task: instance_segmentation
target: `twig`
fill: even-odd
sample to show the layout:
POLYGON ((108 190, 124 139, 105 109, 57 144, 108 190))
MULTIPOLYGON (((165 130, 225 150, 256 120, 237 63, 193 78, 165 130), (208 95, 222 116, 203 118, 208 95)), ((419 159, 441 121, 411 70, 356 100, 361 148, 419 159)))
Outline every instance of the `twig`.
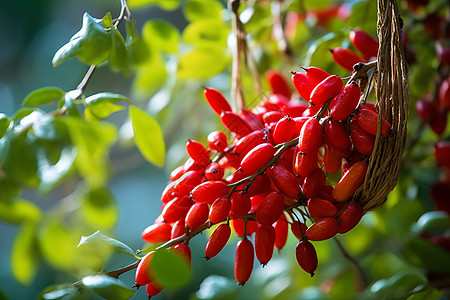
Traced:
POLYGON ((139 265, 140 259, 131 264, 113 271, 107 272, 106 271, 105 275, 115 278, 119 278, 120 275, 134 269, 139 265))
POLYGON ((368 281, 363 269, 362 268, 357 260, 350 255, 343 246, 339 239, 336 237, 334 237, 334 241, 335 241, 339 249, 345 258, 353 264, 356 268, 363 282, 364 288, 367 287, 368 283, 368 281))

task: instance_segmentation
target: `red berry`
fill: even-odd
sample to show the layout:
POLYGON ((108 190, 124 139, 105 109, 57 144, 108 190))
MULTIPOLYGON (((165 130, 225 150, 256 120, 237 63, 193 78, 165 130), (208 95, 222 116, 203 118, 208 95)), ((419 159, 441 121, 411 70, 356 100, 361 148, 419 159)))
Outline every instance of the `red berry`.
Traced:
POLYGON ((194 171, 188 171, 179 178, 176 182, 174 188, 174 192, 178 195, 189 195, 192 190, 201 183, 205 180, 205 178, 201 173, 194 171))
POLYGON ((416 112, 420 118, 423 122, 428 123, 430 122, 433 116, 434 109, 433 104, 429 101, 423 99, 417 100, 415 107, 416 111, 416 112))
POLYGON ((450 169, 450 142, 446 141, 440 141, 435 144, 434 150, 434 154, 436 161, 437 165, 440 166, 450 169))
POLYGON ((221 164, 216 163, 212 163, 208 165, 205 170, 205 175, 206 179, 212 181, 217 180, 221 180, 223 177, 225 172, 222 166, 219 165, 221 164))
POLYGON ((311 152, 302 152, 297 150, 294 157, 294 169, 295 173, 299 175, 300 177, 304 178, 310 174, 315 167, 317 167, 318 159, 317 154, 317 150, 315 150, 311 152))
POLYGON ((266 141, 265 134, 260 130, 256 130, 238 140, 235 146, 234 150, 241 158, 245 156, 247 153, 258 145, 263 143, 266 141))
POLYGON ((257 171, 268 163, 273 157, 275 153, 274 147, 269 143, 264 143, 257 146, 247 153, 245 157, 241 161, 240 169, 247 174, 251 174, 257 171))
POLYGON ((338 232, 342 234, 343 234, 349 231, 355 227, 359 222, 363 216, 364 215, 364 211, 362 206, 359 202, 353 201, 352 201, 341 211, 338 217, 338 232))
POLYGON ((267 195, 259 206, 255 213, 256 215, 256 220, 259 224, 266 225, 272 225, 279 217, 282 214, 284 206, 284 197, 281 193, 277 191, 273 191, 273 192, 267 195))
POLYGON ((244 239, 239 241, 236 247, 235 256, 235 261, 234 270, 235 278, 238 283, 243 286, 249 279, 251 275, 253 269, 254 259, 254 250, 253 245, 250 240, 244 239))
POLYGON ((273 224, 276 233, 275 244, 274 244, 277 249, 281 250, 285 245, 287 241, 288 235, 288 231, 289 225, 287 221, 285 214, 281 214, 279 218, 274 225, 273 224))
POLYGON ((339 76, 335 75, 331 75, 326 78, 315 87, 312 91, 310 97, 310 101, 313 105, 320 106, 328 100, 338 95, 341 90, 343 86, 342 80, 339 76))
POLYGON ((191 265, 191 259, 192 255, 191 254, 191 250, 189 246, 179 243, 181 244, 177 244, 171 248, 172 252, 183 259, 189 267, 190 269, 191 265))
POLYGON ((378 53, 379 43, 370 35, 364 31, 360 30, 352 30, 350 33, 350 40, 353 45, 361 52, 366 60, 368 60, 373 57, 376 57, 378 53))
POLYGON ((188 212, 185 219, 185 224, 191 229, 197 228, 208 220, 209 212, 209 208, 208 204, 204 203, 194 203, 188 212))
POLYGON ((186 144, 186 149, 190 157, 197 163, 201 165, 208 165, 210 162, 210 154, 208 150, 199 142, 194 140, 189 140, 186 144))
POLYGON ((360 161, 353 164, 350 168, 342 177, 336 185, 332 193, 333 199, 339 202, 342 202, 350 199, 358 188, 364 182, 368 166, 366 162, 360 161))
POLYGON ((283 76, 278 72, 274 70, 268 70, 265 75, 268 81, 273 94, 280 94, 288 98, 288 100, 291 96, 291 92, 288 84, 283 76))
POLYGON ((345 69, 351 72, 353 72, 353 66, 358 63, 363 61, 357 54, 352 51, 352 50, 340 47, 335 47, 337 48, 330 49, 333 59, 335 62, 345 69))
POLYGON ((357 106, 359 102, 361 94, 361 90, 360 90, 359 86, 352 82, 351 84, 347 84, 341 91, 330 103, 330 114, 333 119, 339 121, 346 119, 354 110, 357 106))
POLYGON ((168 223, 162 222, 164 223, 159 223, 148 226, 143 232, 142 234, 142 238, 148 243, 157 243, 169 241, 171 236, 172 226, 168 223))
POLYGON ((222 131, 212 131, 207 137, 208 146, 211 151, 218 152, 223 152, 227 146, 228 142, 227 137, 222 131))
POLYGON ((273 182, 277 187, 280 191, 282 193, 287 197, 293 199, 297 199, 301 193, 301 189, 294 174, 293 174, 282 165, 277 164, 271 168, 270 174, 273 182))
POLYGON ((176 197, 165 205, 162 211, 162 215, 164 220, 169 223, 175 222, 181 219, 184 219, 191 206, 193 205, 193 202, 189 197, 185 196, 179 196, 181 197, 176 197))
POLYGON ((150 252, 141 259, 136 270, 135 277, 135 282, 140 286, 144 286, 152 281, 153 281, 153 275, 150 268, 150 264, 155 252, 156 251, 151 251, 153 252, 150 252))
POLYGON ((296 125, 295 121, 293 121, 289 115, 288 115, 277 122, 273 134, 273 139, 275 143, 275 144, 279 144, 284 143, 292 139, 296 129, 296 125))
POLYGON ((307 176, 305 177, 302 188, 303 188, 303 194, 307 199, 312 198, 317 196, 320 192, 324 186, 326 181, 326 177, 325 173, 321 169, 317 167, 307 176))
POLYGON ((154 281, 150 282, 146 285, 146 293, 151 297, 158 295, 164 288, 163 286, 158 283, 154 281))
POLYGON ((231 234, 231 228, 226 224, 219 224, 211 235, 209 239, 205 248, 205 259, 208 260, 213 257, 217 255, 225 246, 228 241, 231 234))
POLYGON ((293 221, 291 225, 291 229, 292 233, 296 236, 297 239, 301 240, 304 236, 305 233, 307 229, 307 227, 305 224, 298 221, 293 221))
POLYGON ((305 101, 309 102, 311 93, 315 86, 316 86, 308 77, 305 73, 300 73, 296 72, 292 74, 292 79, 294 86, 299 94, 305 101))
POLYGON ((172 227, 171 235, 170 239, 174 239, 183 235, 186 234, 187 230, 185 226, 185 223, 184 218, 181 219, 177 221, 176 221, 172 227))
POLYGON ((274 227, 270 225, 260 225, 257 230, 255 234, 255 247, 256 257, 263 267, 269 262, 272 257, 275 242, 276 234, 274 227))
MULTIPOLYGON (((356 119, 361 128, 367 132, 373 135, 376 135, 377 131, 378 123, 378 114, 375 112, 371 110, 367 109, 360 109, 356 115, 356 119)), ((391 127, 390 123, 388 122, 383 118, 382 117, 381 128, 381 135, 385 136, 388 135, 388 131, 391 127)))
POLYGON ((347 132, 344 127, 341 123, 335 120, 330 120, 325 123, 324 131, 326 143, 344 153, 351 148, 351 144, 350 139, 347 132))
POLYGON ((307 229, 305 234, 308 239, 312 241, 321 241, 329 239, 336 235, 338 232, 338 224, 335 218, 325 217, 315 222, 307 229))
POLYGON ((223 181, 207 181, 200 184, 193 189, 190 196, 195 202, 200 203, 206 203, 211 204, 218 198, 226 195, 228 191, 228 185, 223 181))
MULTIPOLYGON (((439 105, 442 107, 448 109, 446 110, 450 110, 450 78, 446 78, 448 79, 443 80, 439 88, 439 105)), ((449 50, 450 53, 450 48, 448 48, 449 50)))
POLYGON ((305 122, 300 133, 298 145, 299 151, 303 152, 308 153, 315 151, 317 151, 319 147, 323 144, 324 138, 323 129, 318 120, 314 118, 311 118, 305 122))
POLYGON ((249 124, 240 116, 230 111, 223 111, 220 115, 223 125, 230 131, 234 133, 239 137, 243 137, 247 135, 253 131, 249 124))
POLYGON ((173 181, 174 181, 180 178, 185 172, 184 166, 182 165, 174 169, 170 174, 170 180, 173 181))
POLYGON ((303 68, 306 72, 307 77, 309 78, 314 85, 316 85, 323 81, 325 79, 330 76, 330 74, 323 70, 317 67, 311 66, 307 68, 303 68))
POLYGON ((228 216, 230 212, 231 206, 231 202, 230 198, 224 197, 218 197, 211 206, 208 219, 213 223, 219 223, 225 220, 228 216))
POLYGON ((204 93, 206 99, 209 104, 214 111, 219 115, 224 111, 232 111, 232 109, 230 105, 226 99, 221 92, 216 89, 212 88, 205 88, 204 93))
POLYGON ((334 217, 339 211, 336 207, 335 205, 334 205, 329 201, 318 198, 313 198, 309 200, 308 200, 307 204, 308 210, 312 218, 319 219, 326 217, 334 217))
POLYGON ((359 126, 358 122, 353 121, 351 124, 350 128, 351 134, 351 140, 354 147, 361 153, 366 155, 370 155, 374 149, 375 137, 374 135, 370 134, 365 131, 359 126))
MULTIPOLYGON (((232 226, 235 232, 238 236, 244 236, 245 224, 245 223, 244 219, 234 219, 236 220, 232 220, 232 226)), ((258 225, 256 221, 252 220, 248 220, 250 221, 247 221, 246 234, 248 236, 256 232, 257 226, 258 225)))
POLYGON ((335 148, 329 145, 330 144, 325 144, 324 147, 324 152, 322 161, 323 163, 323 170, 329 174, 333 174, 337 172, 341 168, 341 164, 343 156, 343 153, 339 151, 335 148))
POLYGON ((248 193, 247 193, 236 192, 231 195, 231 207, 230 214, 229 214, 231 219, 235 219, 240 217, 246 214, 250 211, 251 207, 251 202, 250 197, 248 193))
POLYGON ((318 260, 316 251, 314 247, 309 241, 305 240, 300 240, 296 247, 296 258, 298 263, 303 270, 311 275, 311 277, 314 276, 314 273, 317 268, 318 264, 318 260))

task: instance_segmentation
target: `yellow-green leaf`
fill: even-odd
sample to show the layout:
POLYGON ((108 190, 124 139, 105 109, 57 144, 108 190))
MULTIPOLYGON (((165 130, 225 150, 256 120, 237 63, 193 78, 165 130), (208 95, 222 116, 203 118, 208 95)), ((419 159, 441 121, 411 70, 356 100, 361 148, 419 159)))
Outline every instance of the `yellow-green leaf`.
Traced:
POLYGON ((178 29, 172 24, 168 22, 161 20, 152 20, 145 23, 142 29, 142 33, 143 39, 151 49, 158 49, 166 53, 171 54, 178 52, 179 37, 180 35, 178 29))
POLYGON ((138 148, 146 159, 157 166, 161 167, 164 165, 165 157, 165 144, 162 131, 158 123, 149 115, 140 109, 134 106, 130 106, 130 117, 134 133, 134 137, 138 148))
POLYGON ((3 221, 15 224, 19 224, 25 221, 31 221, 35 222, 41 219, 42 214, 40 209, 33 203, 29 201, 22 199, 17 199, 13 200, 9 199, 0 199, 0 219, 3 221))
POLYGON ((65 92, 61 89, 56 87, 44 87, 33 91, 26 96, 22 104, 22 106, 37 106, 49 103, 55 101, 59 100, 60 98, 64 96, 65 92))
POLYGON ((225 52, 223 48, 209 47, 199 47, 187 53, 180 59, 178 67, 177 74, 181 79, 194 79, 205 80, 218 74, 224 70, 230 64, 230 58, 229 53, 225 52))
POLYGON ((18 282, 24 285, 29 285, 32 281, 35 276, 37 269, 37 255, 36 249, 35 236, 36 226, 34 222, 27 222, 22 225, 18 234, 16 235, 11 252, 11 265, 12 273, 18 282))
POLYGON ((88 191, 81 199, 82 203, 81 210, 83 216, 90 225, 95 228, 105 229, 109 229, 113 227, 118 221, 119 213, 117 205, 113 196, 106 188, 101 187, 97 188, 94 188, 88 191))

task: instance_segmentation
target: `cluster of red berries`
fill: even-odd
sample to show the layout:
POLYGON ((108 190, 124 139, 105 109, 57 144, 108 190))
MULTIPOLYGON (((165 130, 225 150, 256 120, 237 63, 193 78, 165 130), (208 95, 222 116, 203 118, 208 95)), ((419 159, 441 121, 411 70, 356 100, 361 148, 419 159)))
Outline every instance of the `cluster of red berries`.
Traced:
MULTIPOLYGON (((382 127, 378 128, 378 113, 374 104, 366 103, 361 89, 353 78, 345 85, 339 76, 330 74, 317 67, 304 68, 305 73, 295 72, 292 76, 292 82, 299 94, 305 101, 301 101, 292 94, 289 85, 281 74, 275 71, 268 71, 266 76, 273 93, 252 110, 244 109, 239 113, 234 112, 223 94, 214 88, 205 88, 204 95, 211 108, 219 115, 223 125, 231 134, 231 144, 228 136, 222 131, 212 131, 207 138, 207 146, 195 140, 188 140, 185 148, 190 158, 170 174, 170 181, 161 195, 162 212, 155 222, 144 230, 142 237, 148 243, 163 243, 190 261, 191 253, 187 245, 189 240, 198 233, 218 223, 205 247, 205 259, 211 259, 221 251, 228 241, 233 230, 240 238, 236 246, 234 271, 236 280, 241 286, 247 282, 252 272, 255 254, 259 262, 264 266, 271 260, 274 248, 282 249, 287 241, 289 228, 299 240, 295 254, 300 267, 313 276, 318 264, 316 250, 311 242, 326 240, 349 231, 357 225, 365 212, 362 204, 352 197, 365 179, 367 168, 367 158, 373 151, 376 134, 389 135, 390 124, 382 118, 382 127), (327 174, 336 173, 342 169, 341 179, 333 186, 327 181, 327 174)), ((146 285, 149 296, 156 295, 162 289, 151 275, 150 264, 154 252, 149 252, 141 261, 136 272, 136 282, 138 286, 146 285)), ((341 48, 333 51, 338 63, 347 60, 346 51, 341 48)), ((371 49, 371 53, 362 52, 371 57, 376 53, 371 49)))

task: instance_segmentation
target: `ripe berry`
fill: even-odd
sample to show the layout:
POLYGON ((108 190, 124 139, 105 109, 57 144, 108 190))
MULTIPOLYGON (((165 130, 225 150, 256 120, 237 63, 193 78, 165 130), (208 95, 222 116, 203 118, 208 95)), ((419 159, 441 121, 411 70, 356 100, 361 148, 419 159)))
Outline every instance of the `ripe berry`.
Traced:
POLYGON ((284 143, 292 139, 296 129, 296 126, 295 121, 293 121, 289 115, 288 115, 277 122, 273 134, 273 139, 275 143, 275 144, 279 144, 284 143))
POLYGON ((295 173, 299 175, 300 177, 304 178, 309 175, 314 168, 317 167, 318 158, 317 155, 317 150, 310 152, 305 153, 297 150, 294 157, 294 169, 295 173))
POLYGON ((313 245, 307 240, 300 240, 296 247, 296 258, 298 263, 303 270, 311 275, 311 277, 314 276, 314 273, 317 268, 318 264, 318 260, 316 251, 313 245))
POLYGON ((296 236, 297 239, 301 240, 304 236, 305 233, 307 229, 307 227, 305 224, 298 221, 293 221, 291 225, 291 229, 292 233, 296 236))
POLYGON ((310 103, 317 106, 322 106, 323 103, 339 94, 343 86, 342 80, 339 76, 335 75, 331 75, 326 78, 315 87, 312 91, 310 97, 310 103))
POLYGON ((194 140, 189 140, 186 144, 186 149, 190 157, 197 163, 201 165, 208 165, 210 162, 210 154, 208 150, 199 142, 194 140))
POLYGON ((253 269, 254 259, 254 250, 253 245, 250 240, 246 239, 241 239, 236 246, 235 257, 234 271, 236 282, 237 280, 238 284, 243 286, 249 279, 251 275, 253 269))
POLYGON ((266 140, 264 132, 260 130, 256 130, 238 140, 236 143, 234 150, 241 158, 245 156, 247 153, 258 145, 264 143, 266 140))
POLYGON ((223 181, 205 181, 194 188, 191 192, 190 196, 195 202, 200 203, 206 203, 211 204, 218 198, 226 195, 228 191, 228 185, 223 181))
POLYGON ((272 258, 276 235, 275 228, 270 225, 259 225, 256 231, 255 236, 255 248, 256 256, 261 265, 264 267, 270 260, 272 258))
POLYGON ((335 62, 345 69, 351 72, 353 72, 353 66, 358 63, 363 61, 357 54, 352 51, 352 50, 340 47, 335 47, 337 48, 330 49, 333 59, 335 62))
POLYGON ((150 282, 153 281, 153 275, 150 268, 150 264, 155 252, 156 251, 151 251, 141 259, 136 270, 135 276, 135 280, 136 284, 140 286, 144 286, 150 282))
POLYGON ((292 74, 292 79, 294 86, 299 94, 305 101, 309 102, 311 93, 314 88, 315 88, 316 84, 313 83, 308 77, 305 73, 300 73, 296 72, 292 74))
POLYGON ((214 111, 219 115, 224 111, 232 111, 232 109, 230 105, 226 99, 221 92, 216 89, 212 88, 205 88, 204 93, 206 99, 209 104, 214 111))
POLYGON ((265 197, 263 201, 259 206, 255 213, 256 215, 256 220, 259 224, 266 225, 272 225, 279 217, 282 214, 284 206, 284 197, 281 193, 277 191, 273 191, 265 197))
POLYGON ((307 153, 314 152, 312 151, 317 151, 319 147, 323 144, 324 138, 323 129, 318 120, 314 118, 311 118, 305 122, 300 133, 298 146, 300 151, 307 153))
POLYGON ((439 166, 443 167, 448 168, 450 169, 450 142, 446 141, 440 141, 435 144, 434 151, 434 155, 436 160, 436 164, 439 166))
POLYGON ((330 144, 325 144, 324 147, 324 152, 322 161, 323 165, 323 170, 329 174, 333 174, 337 172, 341 168, 341 164, 343 156, 343 153, 342 153, 335 148, 329 145, 330 144))
POLYGON ((335 120, 329 120, 325 123, 324 130, 326 143, 344 153, 350 149, 351 145, 350 139, 347 132, 344 127, 341 123, 335 120))
POLYGON ((358 224, 362 217, 363 217, 364 213, 362 205, 358 202, 354 201, 352 201, 341 211, 338 217, 338 232, 342 234, 346 233, 352 229, 358 224))
POLYGON ((250 211, 251 207, 251 203, 250 196, 246 193, 236 192, 231 195, 231 203, 230 218, 235 219, 240 217, 246 214, 250 211))
POLYGON ((335 200, 339 202, 345 201, 351 198, 360 185, 364 182, 368 166, 366 162, 360 161, 353 164, 348 171, 344 174, 333 190, 332 195, 335 200))
POLYGON ((361 30, 352 30, 350 33, 350 40, 353 45, 361 52, 366 60, 368 60, 373 57, 376 57, 378 53, 379 44, 372 36, 365 32, 361 30))
POLYGON ((325 79, 330 76, 330 74, 323 70, 317 67, 311 66, 307 68, 303 68, 306 72, 307 77, 312 81, 314 85, 316 85, 323 81, 325 79))
POLYGON ((223 125, 230 131, 234 133, 239 137, 243 137, 247 135, 253 131, 249 124, 240 116, 230 111, 223 111, 220 115, 223 125))
POLYGON ((181 220, 176 221, 172 227, 171 235, 170 239, 173 239, 181 236, 185 234, 186 234, 187 230, 185 226, 185 223, 184 218, 180 219, 181 220))
POLYGON ((183 259, 189 267, 190 269, 191 265, 191 260, 192 254, 191 256, 191 251, 190 247, 184 244, 180 243, 181 244, 177 244, 171 248, 170 248, 172 252, 183 259))
POLYGON ((361 94, 361 90, 360 90, 359 86, 352 82, 351 84, 347 84, 341 91, 330 103, 330 114, 333 119, 339 121, 346 119, 353 111, 357 106, 359 102, 361 94))
POLYGON ((170 174, 170 181, 174 181, 180 178, 185 172, 184 166, 182 165, 174 169, 170 174))
MULTIPOLYGON (((360 109, 356 115, 356 119, 361 128, 367 132, 373 135, 377 135, 378 119, 378 114, 375 112, 371 110, 367 109, 360 109)), ((390 123, 388 122, 383 118, 382 117, 381 128, 381 135, 385 136, 388 135, 388 131, 391 127, 390 123)))
POLYGON ((148 243, 156 243, 165 242, 169 240, 171 236, 172 227, 169 223, 161 222, 163 223, 159 223, 148 226, 143 232, 142 234, 142 238, 148 243))
POLYGON ((335 205, 334 205, 329 201, 318 198, 313 198, 308 200, 307 204, 308 210, 312 218, 319 219, 326 217, 334 217, 339 211, 336 207, 335 205))
POLYGON ((270 174, 273 182, 277 187, 280 191, 282 193, 289 198, 296 199, 298 198, 302 191, 297 181, 295 176, 288 170, 284 166, 277 164, 271 168, 270 174))
POLYGON ((368 133, 361 128, 358 123, 358 122, 353 121, 355 122, 351 122, 350 130, 351 132, 351 140, 354 147, 361 153, 366 155, 370 155, 374 149, 375 137, 374 135, 368 133))
POLYGON ((227 146, 228 142, 227 137, 222 131, 212 131, 207 137, 208 146, 211 151, 218 152, 223 152, 227 146))
POLYGON ((231 228, 226 224, 220 224, 214 231, 211 235, 209 239, 205 248, 205 259, 208 260, 213 257, 217 255, 225 246, 228 241, 231 234, 231 228))
POLYGON ((158 295, 164 288, 163 286, 158 283, 154 281, 150 282, 146 285, 146 292, 149 297, 152 297, 158 295))
POLYGON ((273 226, 274 226, 275 232, 276 233, 275 237, 275 244, 274 244, 277 249, 280 250, 284 247, 287 241, 288 235, 288 231, 289 225, 287 221, 285 214, 281 214, 279 218, 273 226))
POLYGON ((273 94, 280 94, 288 98, 289 100, 291 97, 291 93, 290 88, 285 79, 280 73, 274 70, 268 70, 265 75, 268 81, 273 94))
POLYGON ((210 208, 209 215, 208 219, 213 223, 219 223, 225 220, 228 216, 230 212, 231 206, 231 202, 230 198, 224 197, 218 197, 211 206, 210 208))
POLYGON ((179 196, 181 197, 176 197, 165 205, 162 211, 162 215, 164 220, 169 223, 175 222, 183 218, 184 219, 191 206, 193 205, 193 201, 188 197, 184 196, 179 196))
POLYGON ((174 192, 178 195, 189 195, 189 193, 205 179, 203 175, 201 173, 194 171, 188 171, 179 178, 176 182, 174 188, 174 192))
POLYGON ((211 181, 218 180, 222 179, 224 175, 225 172, 223 167, 219 164, 214 162, 208 165, 205 170, 205 175, 206 179, 211 181))
POLYGON ((247 174, 251 174, 257 171, 268 163, 273 157, 275 153, 274 147, 269 143, 264 143, 257 146, 247 153, 245 157, 241 161, 240 169, 247 174))
POLYGON ((305 177, 304 182, 302 187, 302 191, 304 196, 309 199, 317 196, 321 190, 324 186, 326 181, 326 176, 324 172, 319 168, 315 168, 309 175, 305 177))
POLYGON ((312 241, 321 241, 329 239, 336 235, 338 232, 338 224, 335 218, 325 217, 315 222, 307 229, 305 234, 308 239, 312 241))
MULTIPOLYGON (((244 235, 245 226, 245 222, 244 219, 234 219, 236 220, 232 220, 232 226, 234 230, 237 235, 243 237, 244 235)), ((248 220, 247 223, 246 231, 246 235, 248 236, 256 232, 257 226, 258 225, 256 221, 252 220, 248 220)))
POLYGON ((429 123, 431 120, 433 116, 434 109, 433 104, 429 101, 423 99, 417 100, 415 107, 416 111, 416 112, 420 118, 424 123, 429 123))
POLYGON ((191 229, 192 229, 196 228, 204 223, 208 220, 209 212, 209 208, 208 204, 204 203, 194 203, 188 212, 185 219, 185 224, 191 229))

